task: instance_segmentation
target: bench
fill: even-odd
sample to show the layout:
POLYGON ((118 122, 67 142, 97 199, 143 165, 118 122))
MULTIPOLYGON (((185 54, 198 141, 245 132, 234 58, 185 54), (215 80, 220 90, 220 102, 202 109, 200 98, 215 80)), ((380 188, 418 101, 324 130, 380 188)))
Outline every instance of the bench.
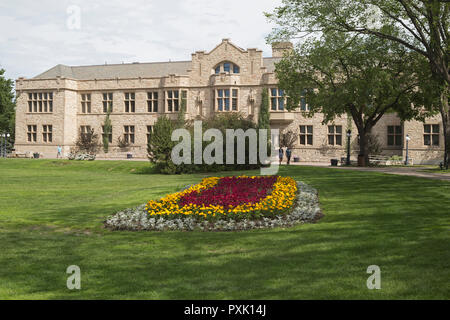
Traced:
POLYGON ((15 158, 29 158, 30 156, 29 152, 24 152, 26 153, 14 153, 13 156, 15 158))
MULTIPOLYGON (((406 160, 400 157, 385 156, 379 155, 370 155, 369 158, 369 163, 373 163, 374 164, 390 166, 393 165, 404 165, 406 160)), ((413 165, 414 161, 413 158, 409 158, 408 161, 408 165, 413 165)))
POLYGON ((369 163, 372 163, 380 165, 387 165, 387 164, 390 159, 390 157, 389 156, 375 155, 369 155, 369 163))

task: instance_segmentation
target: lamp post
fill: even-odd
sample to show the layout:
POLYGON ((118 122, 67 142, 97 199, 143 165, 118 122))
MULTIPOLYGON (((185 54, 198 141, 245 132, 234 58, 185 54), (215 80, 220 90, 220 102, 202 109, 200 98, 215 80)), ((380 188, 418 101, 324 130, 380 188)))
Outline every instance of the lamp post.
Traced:
POLYGON ((407 133, 405 140, 406 140, 406 152, 405 165, 409 165, 409 142, 411 139, 407 133))
POLYGON ((350 145, 351 135, 351 131, 350 128, 347 132, 347 154, 346 165, 349 166, 350 166, 351 162, 350 164, 350 145))

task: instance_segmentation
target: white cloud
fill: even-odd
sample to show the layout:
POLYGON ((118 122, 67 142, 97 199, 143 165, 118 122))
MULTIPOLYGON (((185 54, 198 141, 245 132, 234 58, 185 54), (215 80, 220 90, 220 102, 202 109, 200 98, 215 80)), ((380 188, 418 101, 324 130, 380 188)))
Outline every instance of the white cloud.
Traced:
POLYGON ((0 27, 3 31, 0 35, 0 67, 5 69, 8 77, 15 79, 21 76, 32 77, 58 64, 79 65, 130 62, 138 61, 142 62, 176 60, 189 60, 192 53, 198 50, 210 51, 224 38, 229 38, 237 45, 245 48, 254 47, 264 50, 266 56, 270 56, 270 49, 266 44, 264 38, 271 30, 271 26, 263 15, 263 11, 272 11, 282 0, 254 0, 250 1, 236 0, 151 0, 101 0, 94 3, 88 0, 56 1, 47 0, 35 1, 16 0, 12 2, 0 4, 0 27), (72 30, 67 27, 67 8, 72 5, 79 6, 81 10, 81 28, 72 30))

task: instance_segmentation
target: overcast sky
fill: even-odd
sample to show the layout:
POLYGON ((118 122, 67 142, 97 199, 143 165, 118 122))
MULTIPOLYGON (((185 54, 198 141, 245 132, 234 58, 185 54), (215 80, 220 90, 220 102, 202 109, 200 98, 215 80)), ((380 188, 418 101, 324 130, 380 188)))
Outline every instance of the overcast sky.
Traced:
POLYGON ((58 64, 73 65, 83 65, 130 62, 146 62, 176 60, 190 60, 193 52, 200 50, 210 51, 225 38, 230 38, 233 43, 244 48, 257 48, 264 51, 264 56, 271 56, 271 50, 264 39, 272 27, 267 21, 263 13, 269 11, 282 2, 280 0, 115 0, 86 1, 82 0, 65 1, 47 0, 15 0, 0 2, 0 68, 6 69, 6 76, 13 79, 23 76, 29 78, 39 74, 58 64))

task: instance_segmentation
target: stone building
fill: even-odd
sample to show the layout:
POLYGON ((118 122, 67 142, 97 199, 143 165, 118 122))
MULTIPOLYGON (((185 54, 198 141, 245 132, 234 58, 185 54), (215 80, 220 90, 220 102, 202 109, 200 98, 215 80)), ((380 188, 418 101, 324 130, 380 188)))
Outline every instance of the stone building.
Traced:
MULTIPOLYGON (((111 118, 112 130, 109 152, 105 154, 100 152, 97 158, 125 158, 127 151, 135 157, 145 158, 147 142, 157 118, 163 115, 176 120, 182 98, 187 100, 186 118, 200 119, 224 112, 238 112, 257 121, 262 89, 269 88, 271 127, 297 132, 298 140, 292 156, 299 156, 300 161, 327 161, 331 158, 340 158, 346 156, 347 130, 352 128, 352 159, 358 152, 356 126, 346 117, 336 118, 333 123, 322 125, 323 115, 317 114, 311 118, 305 117, 303 112, 309 108, 304 101, 296 111, 288 112, 284 110, 285 98, 282 91, 277 88, 277 80, 274 73, 275 63, 280 60, 285 50, 292 49, 291 43, 280 43, 273 45, 273 57, 262 57, 262 51, 255 48, 245 50, 233 44, 228 39, 224 39, 211 52, 199 51, 193 53, 190 61, 96 65, 92 66, 72 66, 58 65, 31 79, 20 78, 16 80, 17 104, 15 149, 17 153, 39 153, 46 158, 57 157, 57 146, 62 146, 63 154, 67 155, 81 133, 93 128, 100 136, 108 107, 112 108, 111 118), (119 147, 119 139, 129 143, 128 148, 119 147)), ((443 153, 443 133, 442 122, 439 117, 429 118, 425 123, 413 121, 403 122, 394 114, 388 114, 381 119, 373 131, 385 155, 405 156, 405 135, 410 135, 409 150, 414 163, 431 163, 440 161, 443 153)))

